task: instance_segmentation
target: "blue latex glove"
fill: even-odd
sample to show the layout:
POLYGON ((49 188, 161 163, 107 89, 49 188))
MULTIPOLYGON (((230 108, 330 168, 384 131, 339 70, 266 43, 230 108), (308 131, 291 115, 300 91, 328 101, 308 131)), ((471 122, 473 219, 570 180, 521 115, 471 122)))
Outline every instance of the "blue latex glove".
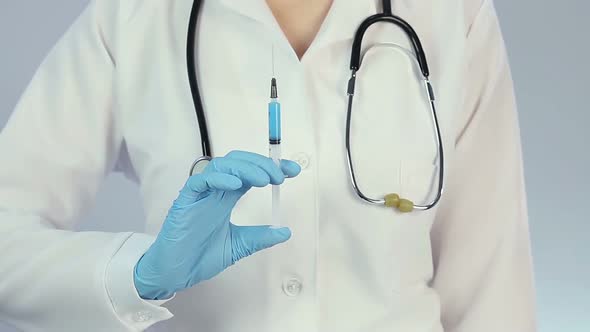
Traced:
POLYGON ((213 159, 201 174, 191 176, 174 202, 154 243, 137 263, 134 276, 136 289, 142 298, 152 300, 169 298, 176 292, 190 287, 202 281, 212 278, 239 260, 256 252, 286 241, 291 237, 289 228, 272 228, 268 226, 236 226, 230 222, 231 212, 238 200, 252 187, 262 187, 272 184, 282 184, 286 176, 293 177, 299 174, 301 168, 294 161, 282 160, 280 169, 271 159, 261 155, 242 151, 234 151, 223 157, 213 159))

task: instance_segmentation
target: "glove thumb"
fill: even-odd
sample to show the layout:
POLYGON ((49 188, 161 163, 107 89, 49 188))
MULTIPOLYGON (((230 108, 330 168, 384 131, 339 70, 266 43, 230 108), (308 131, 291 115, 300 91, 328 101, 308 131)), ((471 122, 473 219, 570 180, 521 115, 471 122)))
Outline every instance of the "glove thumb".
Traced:
POLYGON ((285 227, 281 228, 277 228, 269 226, 238 226, 231 223, 232 260, 232 264, 259 251, 287 241, 291 237, 291 233, 290 229, 285 227))

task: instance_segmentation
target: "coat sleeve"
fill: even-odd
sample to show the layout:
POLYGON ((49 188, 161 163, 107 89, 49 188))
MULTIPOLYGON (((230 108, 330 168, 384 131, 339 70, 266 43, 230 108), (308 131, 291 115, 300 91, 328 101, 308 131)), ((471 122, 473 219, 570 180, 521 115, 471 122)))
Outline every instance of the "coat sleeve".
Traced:
POLYGON ((0 272, 0 319, 27 331, 138 331, 171 316, 167 309, 140 299, 133 284, 133 267, 154 239, 145 234, 72 231, 81 215, 92 202, 103 179, 112 170, 123 136, 114 115, 114 90, 121 17, 121 5, 130 1, 93 0, 46 57, 19 101, 7 124, 0 135, 0 272))
POLYGON ((464 112, 455 143, 455 157, 448 171, 446 190, 431 233, 435 272, 433 286, 440 296, 442 308, 442 321, 446 332, 532 332, 536 330, 532 269, 520 132, 513 91, 513 84, 504 43, 492 0, 483 0, 470 26, 467 38, 467 64, 465 77, 466 93, 464 112))

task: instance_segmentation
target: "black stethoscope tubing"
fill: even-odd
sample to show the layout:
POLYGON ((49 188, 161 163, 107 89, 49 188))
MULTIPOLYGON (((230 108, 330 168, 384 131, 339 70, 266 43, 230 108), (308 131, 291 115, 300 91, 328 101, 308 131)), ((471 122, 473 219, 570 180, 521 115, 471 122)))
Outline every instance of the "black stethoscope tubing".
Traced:
POLYGON ((196 40, 195 38, 202 0, 194 0, 192 7, 189 21, 187 47, 186 47, 188 74, 189 82, 191 93, 200 133, 203 156, 212 158, 212 154, 209 134, 200 91, 197 76, 195 50, 196 52, 196 47, 194 47, 196 40))

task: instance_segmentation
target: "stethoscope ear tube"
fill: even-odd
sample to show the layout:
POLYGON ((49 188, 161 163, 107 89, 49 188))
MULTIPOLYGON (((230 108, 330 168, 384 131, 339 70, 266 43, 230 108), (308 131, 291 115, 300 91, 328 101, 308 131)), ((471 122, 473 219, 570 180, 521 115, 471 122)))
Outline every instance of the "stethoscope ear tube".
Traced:
POLYGON ((198 158, 192 163, 192 164, 189 171, 189 177, 203 172, 205 168, 209 163, 212 159, 211 157, 207 156, 202 156, 198 158))

